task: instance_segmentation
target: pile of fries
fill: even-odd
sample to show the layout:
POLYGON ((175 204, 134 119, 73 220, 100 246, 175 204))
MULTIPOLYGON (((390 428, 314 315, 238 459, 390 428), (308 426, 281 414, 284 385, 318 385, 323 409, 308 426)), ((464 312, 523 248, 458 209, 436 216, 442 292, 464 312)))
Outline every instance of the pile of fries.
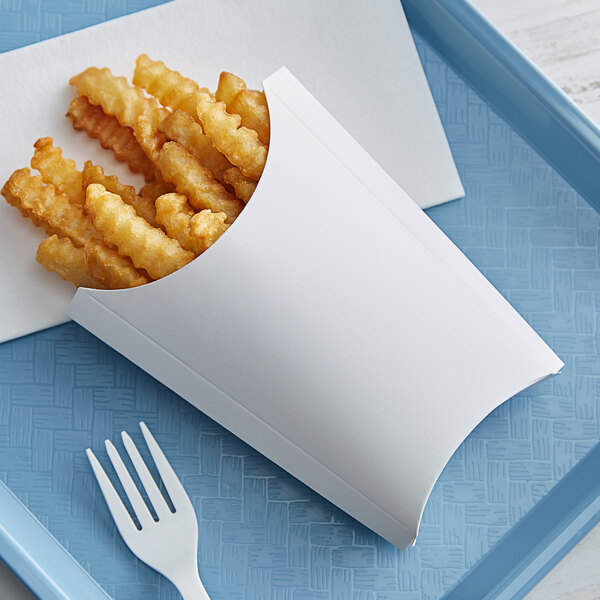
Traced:
POLYGON ((78 95, 70 103, 67 114, 75 129, 83 131, 113 153, 116 159, 126 163, 132 172, 142 174, 147 182, 138 192, 88 160, 80 172, 73 160, 64 157, 48 136, 35 141, 31 166, 41 174, 33 175, 28 167, 15 171, 2 188, 2 194, 8 202, 49 235, 39 246, 36 256, 39 263, 77 286, 106 289, 115 289, 139 286, 167 275, 187 264, 213 244, 237 217, 254 192, 265 165, 270 137, 269 113, 263 92, 249 89, 241 78, 226 72, 221 73, 215 93, 143 54, 137 58, 132 85, 123 77, 114 76, 109 69, 90 67, 70 80, 78 95))

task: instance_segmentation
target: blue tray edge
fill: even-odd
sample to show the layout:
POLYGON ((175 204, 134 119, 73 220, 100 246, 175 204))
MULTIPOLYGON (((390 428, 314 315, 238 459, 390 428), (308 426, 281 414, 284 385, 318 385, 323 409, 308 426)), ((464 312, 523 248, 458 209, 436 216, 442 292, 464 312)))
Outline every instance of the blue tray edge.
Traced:
POLYGON ((575 103, 490 23, 466 0, 402 0, 408 21, 445 60, 503 117, 511 124, 522 137, 596 209, 600 212, 600 130, 575 103))
POLYGON ((600 444, 598 444, 557 483, 547 495, 543 498, 475 564, 450 592, 444 596, 442 600, 520 600, 600 521, 600 444))
POLYGON ((0 502, 3 517, 0 526, 0 557, 38 598, 45 600, 69 600, 82 597, 88 600, 106 600, 110 598, 87 572, 25 506, 1 480, 0 483, 0 502))

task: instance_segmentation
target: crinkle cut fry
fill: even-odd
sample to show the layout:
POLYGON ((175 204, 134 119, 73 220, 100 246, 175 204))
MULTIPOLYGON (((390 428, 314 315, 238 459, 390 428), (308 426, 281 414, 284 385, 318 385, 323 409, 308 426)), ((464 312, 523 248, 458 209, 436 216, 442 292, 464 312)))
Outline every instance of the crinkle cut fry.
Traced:
POLYGON ((36 253, 36 260, 49 271, 55 272, 64 280, 69 281, 77 287, 84 287, 102 289, 107 287, 103 282, 92 274, 87 264, 85 250, 74 246, 69 238, 60 238, 56 235, 52 235, 41 242, 36 253))
MULTIPOLYGON (((162 190, 158 195, 175 191, 175 187, 164 179, 159 164, 159 157, 160 151, 166 140, 166 136, 153 126, 150 120, 142 115, 138 120, 134 128, 134 134, 140 146, 151 162, 152 162, 155 176, 155 181, 144 187, 150 190, 154 193, 154 190, 162 190)), ((141 195, 153 195, 149 193, 141 193, 141 195)))
POLYGON ((219 237, 230 227, 225 221, 226 217, 225 213, 214 213, 206 209, 194 214, 190 222, 190 235, 195 240, 200 240, 205 250, 216 242, 219 237))
POLYGON ((53 185, 57 192, 65 194, 74 205, 82 207, 85 200, 85 195, 82 186, 82 176, 74 160, 63 157, 61 148, 54 146, 52 137, 45 137, 37 140, 34 144, 34 154, 31 160, 31 167, 39 171, 44 183, 53 185))
POLYGON ((146 220, 153 226, 157 226, 156 221, 156 211, 153 199, 146 197, 140 197, 132 186, 122 184, 116 175, 106 175, 102 167, 98 165, 94 165, 90 160, 85 162, 83 172, 83 184, 84 188, 93 183, 97 183, 103 185, 107 191, 117 194, 122 198, 122 200, 133 207, 138 215, 146 220))
POLYGON ((130 258, 126 256, 122 256, 114 250, 109 248, 101 241, 94 241, 87 244, 85 248, 85 255, 88 267, 93 276, 104 283, 110 289, 120 289, 140 286, 151 281, 145 274, 136 269, 130 258))
POLYGON ((5 189, 13 196, 18 198, 28 217, 32 215, 42 222, 47 223, 48 227, 47 231, 58 234, 62 237, 69 237, 75 246, 82 247, 89 241, 93 239, 101 239, 101 235, 94 227, 90 219, 83 211, 82 207, 74 206, 65 194, 57 193, 54 187, 50 185, 44 185, 40 176, 32 176, 28 167, 16 171, 11 175, 5 185, 5 189))
POLYGON ((210 169, 214 176, 220 183, 224 182, 223 173, 232 166, 225 156, 215 147, 211 139, 202 131, 202 127, 185 112, 181 111, 174 111, 160 124, 159 129, 169 140, 176 141, 192 154, 201 164, 210 169))
POLYGON ((224 177, 225 183, 233 187, 236 197, 246 203, 249 201, 255 190, 257 185, 257 182, 249 178, 245 177, 237 167, 232 167, 226 171, 225 170, 224 177))
POLYGON ((208 94, 201 94, 197 109, 199 118, 207 135, 212 139, 215 145, 228 159, 233 165, 238 167, 246 177, 256 180, 260 178, 266 162, 267 154, 267 147, 259 141, 257 131, 241 126, 241 119, 239 115, 227 113, 224 102, 215 102, 208 94))
POLYGON ((264 92, 248 89, 244 89, 238 93, 227 107, 228 112, 240 115, 242 125, 257 132, 259 139, 263 144, 268 145, 270 141, 270 121, 268 108, 264 92))
POLYGON ((86 191, 86 208, 96 227, 104 234, 105 239, 116 246, 120 254, 129 256, 136 268, 145 270, 155 280, 172 273, 194 259, 194 254, 183 249, 176 240, 170 238, 160 229, 153 227, 135 213, 134 208, 123 202, 119 195, 110 193, 101 184, 90 184, 86 191))
POLYGON ((85 96, 78 96, 71 101, 66 115, 72 122, 74 129, 83 131, 91 138, 96 138, 104 149, 111 150, 116 160, 126 163, 132 172, 142 174, 147 182, 154 180, 154 168, 151 162, 140 147, 136 140, 131 127, 121 125, 115 117, 104 113, 101 106, 91 104, 85 96))
POLYGON ((159 165, 164 178, 174 184, 179 193, 185 195, 192 206, 197 210, 209 209, 214 212, 224 212, 227 216, 227 223, 232 223, 242 210, 244 205, 215 180, 210 170, 202 165, 182 146, 175 142, 167 142, 161 149, 159 159, 159 165))
POLYGON ((195 214, 187 202, 185 196, 171 192, 156 199, 157 221, 164 227, 169 236, 177 240, 182 247, 199 255, 209 247, 230 227, 225 223, 226 217, 225 213, 214 213, 207 209, 195 214))
POLYGON ((220 75, 216 92, 215 93, 215 100, 218 102, 224 102, 228 111, 230 112, 230 104, 239 92, 247 88, 244 80, 234 74, 223 71, 220 75))
POLYGON ((177 71, 170 69, 161 61, 154 61, 145 54, 141 54, 137 59, 133 79, 135 85, 145 89, 148 93, 157 98, 160 103, 175 110, 181 110, 187 113, 197 121, 196 107, 200 91, 209 93, 207 88, 202 88, 194 81, 185 77, 177 71))
POLYGON ((158 159, 161 147, 166 141, 166 137, 152 124, 151 120, 142 115, 137 121, 133 129, 136 140, 148 158, 152 163, 154 168, 155 178, 158 182, 165 183, 158 163, 158 159))
POLYGON ((140 189, 139 194, 140 197, 144 197, 150 199, 154 203, 156 199, 160 196, 174 191, 174 186, 165 182, 156 180, 146 184, 140 189))
POLYGON ((1 192, 8 204, 16 208, 21 214, 24 217, 31 220, 36 227, 41 227, 49 236, 54 234, 57 232, 47 222, 42 220, 37 217, 29 210, 24 207, 20 198, 12 193, 9 188, 9 180, 3 185, 1 192))
POLYGON ((79 95, 86 96, 91 104, 100 105, 105 113, 116 117, 120 124, 133 128, 139 117, 144 116, 148 117, 155 128, 167 116, 168 112, 165 108, 160 107, 156 99, 146 96, 141 88, 130 85, 124 77, 114 76, 108 68, 90 67, 81 73, 71 78, 70 83, 75 86, 79 95))

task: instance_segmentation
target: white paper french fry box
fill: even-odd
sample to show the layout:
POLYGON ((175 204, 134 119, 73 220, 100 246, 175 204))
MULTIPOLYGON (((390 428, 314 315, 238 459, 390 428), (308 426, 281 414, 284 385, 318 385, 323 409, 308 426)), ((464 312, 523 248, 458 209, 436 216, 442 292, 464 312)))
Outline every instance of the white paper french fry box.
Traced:
POLYGON ((165 278, 138 288, 115 291, 79 289, 67 312, 77 322, 302 481, 401 549, 415 540, 421 515, 432 487, 448 459, 472 429, 495 407, 521 390, 562 368, 562 362, 456 247, 284 67, 264 81, 271 122, 271 145, 264 173, 248 206, 218 242, 187 266, 165 278))

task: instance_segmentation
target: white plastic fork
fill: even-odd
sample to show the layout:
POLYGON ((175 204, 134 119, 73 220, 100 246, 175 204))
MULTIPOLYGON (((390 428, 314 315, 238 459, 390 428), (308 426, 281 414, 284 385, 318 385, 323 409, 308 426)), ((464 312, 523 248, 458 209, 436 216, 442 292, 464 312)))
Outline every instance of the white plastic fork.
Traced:
POLYGON ((91 449, 86 450, 89 461, 116 525, 125 543, 138 558, 170 580, 177 588, 184 600, 210 600, 199 576, 197 560, 198 544, 198 524, 193 506, 186 492, 158 444, 144 423, 140 421, 140 428, 175 510, 172 512, 132 439, 124 430, 121 434, 125 447, 158 518, 155 520, 117 450, 110 440, 105 440, 106 450, 142 529, 138 529, 107 475, 91 449))

